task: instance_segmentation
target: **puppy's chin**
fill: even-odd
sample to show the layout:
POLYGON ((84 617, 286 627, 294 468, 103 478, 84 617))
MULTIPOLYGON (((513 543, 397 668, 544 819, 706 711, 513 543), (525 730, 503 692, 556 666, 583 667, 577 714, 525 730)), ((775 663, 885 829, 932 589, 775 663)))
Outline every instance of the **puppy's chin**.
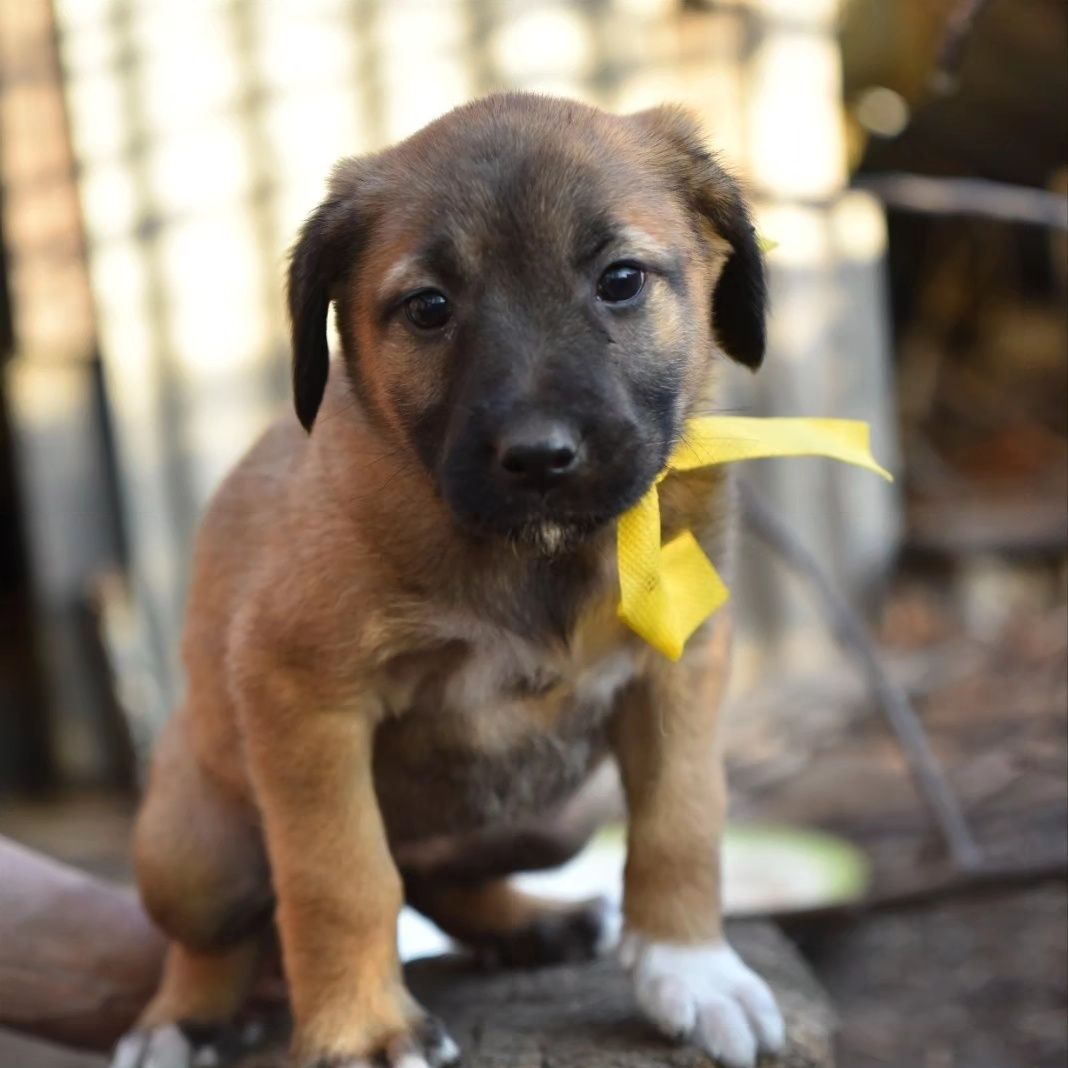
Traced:
POLYGON ((509 531, 506 536, 516 549, 529 551, 538 556, 549 558, 563 555, 573 551, 590 538, 595 531, 604 525, 591 520, 580 522, 544 519, 529 521, 509 531))
POLYGON ((545 559, 560 557, 577 550, 594 538, 615 516, 555 517, 549 514, 527 516, 522 518, 499 516, 492 518, 457 515, 460 526, 477 539, 498 541, 511 547, 515 552, 545 559))

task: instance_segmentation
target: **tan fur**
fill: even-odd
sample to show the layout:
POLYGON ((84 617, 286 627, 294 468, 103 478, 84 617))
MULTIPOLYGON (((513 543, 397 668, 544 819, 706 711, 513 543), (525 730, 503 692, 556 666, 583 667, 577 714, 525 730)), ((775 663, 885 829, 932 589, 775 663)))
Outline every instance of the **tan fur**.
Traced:
MULTIPOLYGON (((711 938, 719 931, 718 846, 724 806, 717 710, 727 672, 729 635, 724 620, 706 627, 678 666, 663 660, 618 623, 614 529, 608 526, 581 548, 588 586, 570 633, 559 640, 519 633, 508 613, 539 593, 529 582, 529 562, 510 545, 464 538, 404 439, 405 400, 424 406, 440 394, 439 372, 379 323, 371 308, 377 283, 419 239, 417 218, 383 236, 366 251, 366 266, 342 294, 360 351, 359 384, 372 398, 371 416, 348 369, 335 364, 310 438, 290 417, 270 430, 220 488, 200 529, 184 645, 189 690, 162 743, 137 831, 137 868, 143 894, 154 916, 175 940, 165 984, 144 1023, 209 1015, 226 1016, 240 999, 257 936, 252 924, 273 892, 302 1055, 312 1058, 369 1055, 417 1024, 421 1011, 404 989, 394 939, 405 857, 417 858, 427 911, 458 932, 509 931, 531 922, 541 906, 514 894, 493 875, 464 887, 446 880, 432 893, 433 874, 459 858, 476 870, 478 854, 536 826, 539 814, 560 812, 614 747, 621 767, 631 811, 625 905, 631 926, 654 937, 684 942, 711 938)), ((698 473, 663 485, 665 533, 690 525, 719 565, 725 564, 727 497, 721 475, 698 473)), ((636 205, 631 222, 656 240, 684 241, 686 219, 636 205)), ((706 410, 714 393, 710 366, 694 357, 683 382, 690 411, 706 410)), ((712 253, 688 263, 688 282, 707 302, 723 260, 712 253)), ((681 335, 680 309, 665 303, 657 327, 668 342, 681 335)), ((623 161, 642 158, 642 140, 612 126, 623 161)), ((578 849, 586 827, 565 848, 578 849)), ((351 166, 334 183, 354 180, 351 166)))
POLYGON ((711 626, 711 636, 676 669, 653 668, 622 704, 616 723, 616 750, 628 803, 628 843, 624 887, 624 909, 628 927, 656 940, 682 944, 706 942, 720 937, 720 837, 727 804, 718 727, 718 712, 726 682, 729 657, 730 625, 724 617, 711 626))
POLYGON ((484 939, 499 939, 531 928, 554 913, 565 913, 574 908, 571 904, 522 892, 504 877, 471 883, 455 882, 421 885, 409 890, 409 900, 422 912, 431 917, 444 932, 461 941, 476 945, 484 939))
POLYGON ((141 1025, 148 1027, 167 1025, 179 1020, 185 1023, 214 1023, 238 1011, 251 985, 260 954, 256 941, 248 940, 230 949, 208 953, 197 953, 175 941, 168 947, 160 988, 142 1015, 141 1025))

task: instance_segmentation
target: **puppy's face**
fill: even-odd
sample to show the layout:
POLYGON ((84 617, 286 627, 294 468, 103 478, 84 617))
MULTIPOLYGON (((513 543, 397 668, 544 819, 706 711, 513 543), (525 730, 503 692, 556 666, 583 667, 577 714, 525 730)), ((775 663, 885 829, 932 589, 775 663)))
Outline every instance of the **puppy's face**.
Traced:
POLYGON ((566 101, 498 96, 452 113, 381 156, 343 163, 334 176, 331 195, 307 224, 295 252, 290 280, 298 415, 310 429, 326 377, 325 311, 335 299, 347 368, 363 407, 422 465, 462 526, 552 549, 570 543, 634 505, 662 469, 688 415, 704 397, 717 342, 733 356, 755 367, 763 353, 763 268, 746 212, 734 186, 703 150, 691 120, 671 109, 619 119, 566 101))

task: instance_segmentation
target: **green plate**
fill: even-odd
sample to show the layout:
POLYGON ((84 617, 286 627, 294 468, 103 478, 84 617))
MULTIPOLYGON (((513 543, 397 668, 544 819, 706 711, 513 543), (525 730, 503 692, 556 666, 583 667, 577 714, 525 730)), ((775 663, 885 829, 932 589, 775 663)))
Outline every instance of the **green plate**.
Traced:
POLYGON ((725 910, 732 914, 780 912, 849 903, 863 897, 870 883, 870 864, 864 853, 848 841, 822 831, 786 826, 745 824, 728 826, 724 844, 725 910))

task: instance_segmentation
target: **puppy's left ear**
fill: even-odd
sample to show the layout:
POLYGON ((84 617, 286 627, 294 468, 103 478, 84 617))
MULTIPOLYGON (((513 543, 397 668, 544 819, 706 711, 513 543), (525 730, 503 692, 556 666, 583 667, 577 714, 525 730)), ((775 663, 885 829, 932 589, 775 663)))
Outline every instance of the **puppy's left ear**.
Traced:
POLYGON ((762 364, 766 346, 767 289, 764 259, 747 204, 737 184, 707 148, 699 122, 682 107, 663 106, 635 114, 630 118, 641 126, 661 165, 674 177, 692 209, 702 216, 732 248, 713 292, 712 321, 718 344, 730 357, 754 370, 762 364))
POLYGON ((364 206, 364 160, 348 159, 339 164, 332 174, 327 197, 306 220, 291 253, 287 289, 292 345, 292 378, 296 413, 305 430, 310 432, 323 397, 329 370, 329 348, 327 334, 327 312, 339 283, 354 265, 367 230, 367 212, 364 206))

